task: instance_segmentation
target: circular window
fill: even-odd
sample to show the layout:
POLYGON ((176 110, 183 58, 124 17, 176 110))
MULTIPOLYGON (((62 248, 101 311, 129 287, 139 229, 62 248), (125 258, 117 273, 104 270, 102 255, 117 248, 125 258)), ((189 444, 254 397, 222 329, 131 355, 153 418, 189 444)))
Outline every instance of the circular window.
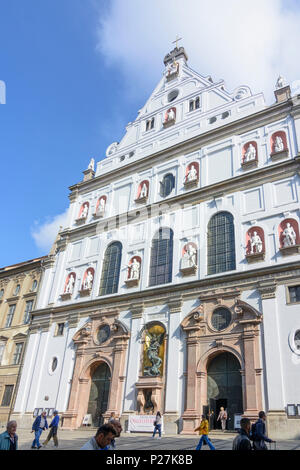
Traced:
POLYGON ((225 308, 218 308, 213 312, 212 316, 211 321, 213 328, 219 331, 226 329, 229 325, 231 320, 231 314, 229 310, 225 308))
POLYGON ((56 369, 58 364, 58 360, 55 356, 52 361, 51 367, 51 371, 54 372, 56 369))
POLYGON ((100 328, 97 335, 98 343, 101 344, 103 343, 109 338, 110 334, 110 327, 107 325, 105 325, 100 328))
POLYGON ((177 98, 179 94, 179 90, 175 90, 171 91, 168 95, 168 102, 172 102, 173 101, 177 98))
POLYGON ((300 351, 300 330, 297 330, 294 337, 295 349, 299 351, 300 351))

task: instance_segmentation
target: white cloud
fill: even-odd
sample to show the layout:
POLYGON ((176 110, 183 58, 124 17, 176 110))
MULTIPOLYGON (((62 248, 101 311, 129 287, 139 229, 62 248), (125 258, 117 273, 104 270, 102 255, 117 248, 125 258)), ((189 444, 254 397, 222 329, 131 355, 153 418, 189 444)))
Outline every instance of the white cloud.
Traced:
POLYGON ((127 88, 136 93, 156 83, 159 79, 163 70, 163 58, 174 46, 172 42, 178 34, 185 39, 180 42, 185 48, 189 57, 189 65, 203 75, 211 75, 216 80, 224 78, 229 90, 244 84, 248 85, 256 92, 264 91, 268 103, 275 101, 273 93, 278 75, 282 74, 291 82, 300 78, 300 66, 297 58, 300 39, 300 9, 285 0, 226 0, 166 0, 111 0, 109 14, 99 16, 98 48, 109 65, 118 65, 127 80, 127 88))
POLYGON ((47 253, 49 252, 53 243, 54 242, 60 228, 60 226, 65 227, 66 223, 67 223, 68 209, 63 213, 52 217, 48 217, 45 222, 41 223, 36 221, 33 228, 31 230, 31 234, 38 248, 43 251, 47 253))

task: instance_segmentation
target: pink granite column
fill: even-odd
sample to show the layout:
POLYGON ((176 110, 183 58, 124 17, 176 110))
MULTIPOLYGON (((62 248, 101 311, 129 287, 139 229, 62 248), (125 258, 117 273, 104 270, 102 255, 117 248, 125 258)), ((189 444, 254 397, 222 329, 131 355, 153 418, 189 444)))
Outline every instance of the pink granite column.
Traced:
POLYGON ((195 336, 190 336, 187 341, 187 367, 186 390, 186 405, 185 410, 182 416, 183 422, 183 426, 182 433, 187 434, 193 434, 196 426, 196 423, 199 418, 199 414, 196 407, 197 378, 196 373, 197 369, 198 355, 198 338, 195 336))
POLYGON ((261 400, 259 400, 259 396, 261 388, 259 382, 260 377, 257 373, 257 365, 259 361, 257 354, 255 329, 254 325, 247 323, 244 327, 243 341, 244 351, 244 400, 244 416, 251 418, 257 417, 261 400))

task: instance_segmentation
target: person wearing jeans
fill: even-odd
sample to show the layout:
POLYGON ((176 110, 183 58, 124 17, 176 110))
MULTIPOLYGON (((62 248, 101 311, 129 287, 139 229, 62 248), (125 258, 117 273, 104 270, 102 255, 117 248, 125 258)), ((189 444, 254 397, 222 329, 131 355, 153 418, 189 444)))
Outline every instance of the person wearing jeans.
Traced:
POLYGON ((48 425, 46 417, 46 413, 44 410, 41 415, 36 418, 33 424, 32 428, 32 432, 35 432, 35 438, 33 441, 31 448, 36 448, 40 449, 42 447, 39 441, 39 439, 43 431, 43 430, 48 429, 48 425))
POLYGON ((158 431, 159 435, 159 439, 161 439, 161 423, 162 419, 161 417, 161 413, 158 411, 156 415, 156 417, 154 423, 154 427, 155 425, 153 433, 152 438, 154 438, 156 434, 156 431, 158 431))
POLYGON ((195 429, 195 433, 197 431, 199 431, 199 435, 201 435, 201 437, 198 444, 196 448, 196 450, 201 450, 204 441, 209 446, 210 450, 215 450, 215 449, 208 437, 209 430, 208 421, 205 416, 206 415, 202 415, 202 418, 201 423, 199 427, 195 429))

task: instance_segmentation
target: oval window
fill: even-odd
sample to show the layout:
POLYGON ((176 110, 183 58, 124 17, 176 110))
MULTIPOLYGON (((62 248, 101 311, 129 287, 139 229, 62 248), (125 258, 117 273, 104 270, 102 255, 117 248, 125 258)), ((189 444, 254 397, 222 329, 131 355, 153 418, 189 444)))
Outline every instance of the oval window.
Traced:
POLYGON ((297 330, 294 337, 295 348, 298 350, 300 350, 300 330, 297 330))
POLYGON ((51 369, 51 370, 53 373, 56 369, 58 364, 58 360, 55 356, 52 360, 51 369))
POLYGON ((225 329, 229 326, 231 319, 231 314, 229 310, 225 308, 218 308, 213 312, 212 316, 211 321, 213 328, 217 330, 217 331, 221 331, 225 329))
POLYGON ((175 90, 171 91, 168 95, 168 101, 169 103, 174 101, 178 96, 179 94, 179 90, 175 90))

